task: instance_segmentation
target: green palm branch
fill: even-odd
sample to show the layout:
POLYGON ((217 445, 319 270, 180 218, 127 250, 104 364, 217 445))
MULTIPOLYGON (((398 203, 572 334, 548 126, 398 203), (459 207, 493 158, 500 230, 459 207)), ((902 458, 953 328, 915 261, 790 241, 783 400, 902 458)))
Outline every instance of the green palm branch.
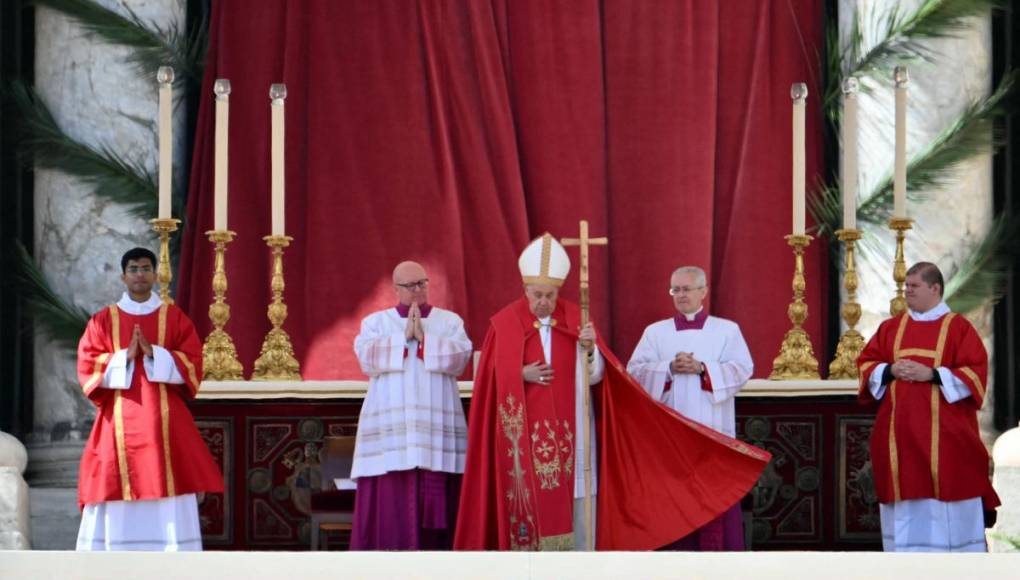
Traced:
POLYGON ((1014 217, 1003 213, 995 220, 986 237, 980 242, 946 283, 944 298, 948 305, 955 311, 965 313, 970 312, 984 305, 990 300, 994 302, 1002 297, 1006 289, 1007 277, 1011 266, 1020 254, 1020 231, 1014 225, 1014 217))
POLYGON ((19 81, 13 81, 4 92, 19 115, 15 127, 19 159, 23 164, 57 170, 80 179, 95 188, 96 195, 111 201, 127 205, 138 215, 154 216, 157 209, 157 188, 154 176, 141 161, 124 158, 107 146, 95 148, 72 139, 60 128, 46 104, 34 90, 19 81))
POLYGON ((35 4, 47 7, 62 13, 77 21, 87 31, 110 43, 122 45, 132 49, 129 60, 143 77, 155 80, 157 69, 166 65, 173 66, 175 73, 175 85, 198 87, 202 79, 207 43, 206 25, 195 26, 191 34, 185 33, 176 23, 163 26, 142 20, 133 10, 125 6, 126 16, 105 7, 93 0, 31 0, 35 4))
POLYGON ((21 243, 17 242, 14 249, 15 281, 20 287, 19 294, 24 297, 35 321, 50 338, 63 347, 74 349, 84 332, 90 317, 88 312, 66 300, 55 292, 26 249, 21 243))

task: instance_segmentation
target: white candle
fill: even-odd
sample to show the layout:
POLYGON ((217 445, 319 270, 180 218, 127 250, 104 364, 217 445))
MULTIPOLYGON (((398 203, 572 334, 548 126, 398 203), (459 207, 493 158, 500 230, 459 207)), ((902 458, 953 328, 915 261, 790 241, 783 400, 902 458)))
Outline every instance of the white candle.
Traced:
POLYGON ((856 229, 856 204, 858 184, 857 138, 858 134, 858 80, 854 77, 850 77, 845 80, 843 85, 844 99, 842 131, 843 154, 842 159, 842 171, 843 229, 856 229))
POLYGON ((159 85, 158 156, 159 160, 158 173, 158 219, 167 219, 171 217, 172 165, 172 84, 175 75, 171 67, 165 66, 158 69, 157 78, 159 85))
POLYGON ((908 80, 907 67, 896 67, 894 75, 896 84, 895 93, 895 159, 894 182, 894 203, 893 218, 906 218, 906 184, 907 180, 906 173, 906 114, 907 100, 906 87, 908 80))
POLYGON ((229 228, 227 224, 228 174, 228 132, 230 81, 225 79, 217 79, 214 84, 214 92, 216 96, 215 115, 215 163, 214 186, 214 230, 225 231, 229 228))
POLYGON ((793 100, 793 208, 793 223, 792 234, 797 235, 805 235, 805 176, 806 172, 805 153, 805 121, 806 99, 808 92, 805 83, 795 83, 791 89, 791 96, 793 100))
POLYGON ((271 152, 272 236, 285 236, 284 185, 284 103, 287 93, 285 84, 273 84, 270 89, 271 107, 271 152))

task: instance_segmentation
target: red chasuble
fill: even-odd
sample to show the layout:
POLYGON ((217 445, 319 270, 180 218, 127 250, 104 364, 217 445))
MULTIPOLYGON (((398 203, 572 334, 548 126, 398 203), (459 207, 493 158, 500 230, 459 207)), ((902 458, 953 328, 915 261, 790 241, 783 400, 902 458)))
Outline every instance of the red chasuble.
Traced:
MULTIPOLYGON (((526 299, 520 299, 494 315, 483 346, 474 385, 468 425, 468 448, 454 548, 466 550, 521 550, 566 549, 573 547, 574 448, 584 431, 575 429, 575 364, 580 311, 576 305, 558 299, 552 325, 554 378, 551 384, 523 383, 522 366, 543 358, 540 337, 526 299)), ((651 550, 680 539, 726 511, 747 493, 767 464, 770 454, 701 425, 652 400, 642 388, 627 375, 623 366, 600 340, 599 349, 606 361, 605 374, 596 397, 599 464, 595 547, 600 550, 651 550)))
POLYGON ((860 374, 860 399, 865 402, 875 401, 868 387, 869 378, 878 365, 908 359, 934 368, 945 367, 966 384, 972 396, 951 404, 946 401, 938 384, 896 380, 890 382, 880 402, 871 440, 871 455, 876 490, 881 504, 928 497, 943 501, 955 501, 977 497, 983 497, 985 509, 992 509, 1000 503, 989 481, 989 457, 979 435, 977 416, 985 395, 988 359, 980 337, 967 319, 952 312, 935 321, 914 321, 907 313, 883 322, 858 359, 860 374))
POLYGON ((78 347, 78 377, 86 395, 98 408, 96 419, 81 460, 79 479, 79 506, 114 500, 148 500, 200 492, 223 492, 223 478, 196 427, 184 399, 196 396, 202 373, 201 344, 191 322, 179 308, 163 304, 156 312, 142 316, 131 315, 112 305, 93 316, 78 347), (140 354, 136 359, 129 389, 109 389, 101 386, 103 376, 114 353, 128 346, 136 323, 140 326, 147 340, 170 351, 184 384, 150 383, 147 379, 140 354))

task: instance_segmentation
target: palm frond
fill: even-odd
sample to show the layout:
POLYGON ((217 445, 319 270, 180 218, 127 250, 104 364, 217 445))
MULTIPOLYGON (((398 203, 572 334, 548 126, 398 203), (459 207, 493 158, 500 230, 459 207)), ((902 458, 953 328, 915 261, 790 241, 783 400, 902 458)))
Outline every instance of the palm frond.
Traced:
MULTIPOLYGON (((953 36, 967 27, 969 18, 985 14, 991 9, 1004 5, 1003 0, 925 0, 912 12, 904 12, 898 5, 885 17, 882 37, 870 47, 864 47, 864 35, 860 33, 852 38, 858 43, 851 52, 852 60, 845 61, 844 70, 847 75, 869 76, 888 82, 893 65, 913 60, 931 60, 934 54, 922 41, 953 36)), ((873 6, 872 18, 875 13, 873 6)))
POLYGON ((1001 214, 993 223, 986 236, 975 248, 946 283, 944 295, 945 300, 954 311, 965 313, 975 310, 990 301, 995 302, 1003 296, 1011 266, 1020 254, 1020 232, 1011 221, 1015 218, 1007 214, 1001 214))
POLYGON ((155 80, 156 72, 160 66, 169 65, 175 69, 175 85, 201 85, 207 41, 203 26, 196 26, 192 34, 187 34, 175 23, 164 26, 142 20, 133 10, 125 6, 127 16, 111 10, 92 0, 31 0, 35 4, 56 10, 77 21, 84 29, 108 42, 132 48, 129 61, 143 77, 155 80))
POLYGON ((22 163, 60 171, 78 178, 95 188, 95 194, 108 200, 128 205, 139 215, 148 217, 155 214, 157 207, 157 188, 154 176, 141 161, 124 158, 108 147, 102 146, 97 149, 79 142, 68 136, 58 125, 46 104, 33 89, 18 81, 13 81, 6 89, 5 94, 18 114, 15 127, 19 158, 22 163))
MULTIPOLYGON (((909 193, 945 186, 951 182, 954 172, 961 164, 978 155, 990 152, 1002 144, 1001 132, 996 130, 995 121, 1009 113, 1009 104, 1017 85, 1017 72, 1013 71, 1004 77, 993 94, 985 98, 975 100, 961 114, 921 151, 910 160, 907 167, 907 188, 909 193)), ((888 220, 893 193, 893 177, 891 173, 881 180, 859 206, 858 215, 862 221, 875 224, 882 223, 888 220)), ((911 193, 913 199, 920 199, 918 195, 911 193)))
POLYGON ((53 340, 61 346, 74 349, 84 332, 90 316, 87 311, 65 300, 52 289, 49 282, 21 243, 17 241, 14 249, 15 281, 20 287, 18 293, 24 297, 37 325, 53 340))
MULTIPOLYGON (((870 45, 864 33, 864 17, 855 9, 845 43, 839 41, 838 25, 831 25, 827 40, 830 57, 827 63, 830 81, 823 99, 823 108, 828 119, 836 124, 840 113, 840 88, 842 79, 851 76, 872 78, 882 84, 890 84, 892 68, 896 65, 919 61, 931 62, 937 55, 924 41, 933 39, 951 37, 967 28, 969 18, 986 14, 991 10, 1006 5, 1005 0, 925 0, 914 10, 906 13, 898 5, 883 15, 879 14, 877 3, 873 5, 867 17, 873 29, 882 31, 870 45)), ((861 83, 861 91, 869 91, 869 83, 861 83)))

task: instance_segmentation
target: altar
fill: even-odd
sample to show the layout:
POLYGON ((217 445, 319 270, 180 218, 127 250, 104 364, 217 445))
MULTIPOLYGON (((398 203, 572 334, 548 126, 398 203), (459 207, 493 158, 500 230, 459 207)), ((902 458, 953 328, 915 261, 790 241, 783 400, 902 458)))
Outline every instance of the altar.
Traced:
MULTIPOLYGON (((361 403, 369 383, 362 381, 303 381, 297 382, 207 381, 191 406, 200 430, 225 475, 226 493, 207 496, 200 507, 205 547, 216 550, 307 550, 310 542, 310 491, 321 488, 320 454, 325 436, 355 435, 361 403)), ((880 550, 878 506, 872 487, 868 443, 874 411, 856 402, 856 381, 776 381, 753 379, 737 397, 737 437, 769 451, 775 456, 743 503, 749 546, 752 550, 880 550)), ((465 407, 470 404, 471 381, 458 383, 465 407)), ((328 543, 333 548, 346 546, 347 537, 339 535, 328 543)))

